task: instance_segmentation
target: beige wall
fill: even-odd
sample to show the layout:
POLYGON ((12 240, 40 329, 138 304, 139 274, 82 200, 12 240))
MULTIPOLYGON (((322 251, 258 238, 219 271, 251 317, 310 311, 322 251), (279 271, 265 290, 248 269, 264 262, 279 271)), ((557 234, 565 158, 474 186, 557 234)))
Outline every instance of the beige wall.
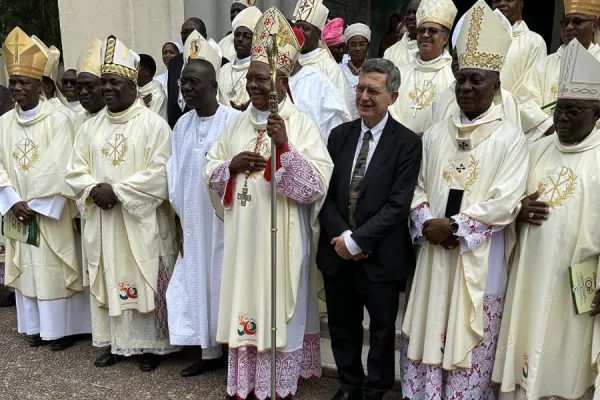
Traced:
MULTIPOLYGON (((59 0, 60 17, 62 41, 64 51, 65 69, 75 68, 79 56, 89 41, 95 36, 102 40, 113 34, 136 52, 149 54, 154 57, 158 67, 157 75, 165 70, 162 60, 161 51, 163 43, 170 40, 180 40, 180 27, 184 17, 184 9, 183 0, 69 0, 59 0)), ((201 3, 208 0, 194 0, 201 3)))

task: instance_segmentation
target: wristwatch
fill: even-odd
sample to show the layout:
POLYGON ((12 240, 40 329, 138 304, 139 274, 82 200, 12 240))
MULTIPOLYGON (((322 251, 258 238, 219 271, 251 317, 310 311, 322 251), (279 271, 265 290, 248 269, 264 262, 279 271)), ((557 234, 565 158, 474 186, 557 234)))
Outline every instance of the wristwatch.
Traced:
POLYGON ((454 218, 451 217, 449 218, 450 222, 450 229, 453 235, 457 235, 455 234, 459 231, 459 227, 460 228, 458 224, 454 219, 454 218))

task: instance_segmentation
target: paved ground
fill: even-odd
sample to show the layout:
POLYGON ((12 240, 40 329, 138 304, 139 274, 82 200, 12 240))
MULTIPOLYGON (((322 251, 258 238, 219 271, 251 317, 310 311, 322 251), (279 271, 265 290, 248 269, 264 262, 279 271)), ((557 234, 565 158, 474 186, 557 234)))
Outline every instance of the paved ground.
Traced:
MULTIPOLYGON (((179 377, 178 371, 194 361, 194 352, 185 354, 181 353, 167 357, 158 369, 151 373, 143 373, 139 371, 137 361, 124 361, 109 369, 99 369, 93 366, 93 362, 99 351, 91 346, 91 340, 82 341, 75 346, 63 352, 53 352, 47 347, 33 349, 28 347, 24 336, 17 334, 15 308, 0 309, 0 400, 101 400, 116 399, 121 400, 178 399, 210 400, 224 398, 226 379, 226 369, 198 377, 185 379, 179 377)), ((332 378, 323 378, 314 381, 301 383, 296 399, 301 400, 330 400, 337 390, 338 382, 332 378)), ((396 393, 390 393, 385 400, 397 400, 401 397, 396 393)))

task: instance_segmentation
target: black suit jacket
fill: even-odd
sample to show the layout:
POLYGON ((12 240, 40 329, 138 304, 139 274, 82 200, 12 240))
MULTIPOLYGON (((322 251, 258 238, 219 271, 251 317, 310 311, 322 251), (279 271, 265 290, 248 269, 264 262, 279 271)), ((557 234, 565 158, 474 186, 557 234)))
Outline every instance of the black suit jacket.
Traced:
MULTIPOLYGON (((368 257, 358 262, 363 264, 369 278, 373 281, 381 281, 400 280, 410 276, 414 272, 415 260, 408 222, 410 207, 418 177, 422 155, 422 143, 419 137, 389 116, 362 182, 357 203, 355 218, 357 227, 351 236, 368 257)), ((354 159, 361 131, 361 119, 340 125, 331 132, 328 142, 328 149, 334 163, 334 169, 326 200, 320 214, 320 221, 322 230, 318 249, 317 262, 319 268, 324 274, 333 275, 346 261, 340 257, 330 243, 332 239, 351 229, 348 224, 349 216, 349 189, 354 159)))
POLYGON ((168 122, 171 128, 173 129, 178 120, 184 113, 178 105, 178 100, 180 89, 179 90, 178 79, 180 78, 183 67, 183 54, 180 54, 172 58, 168 67, 168 93, 167 106, 168 122))

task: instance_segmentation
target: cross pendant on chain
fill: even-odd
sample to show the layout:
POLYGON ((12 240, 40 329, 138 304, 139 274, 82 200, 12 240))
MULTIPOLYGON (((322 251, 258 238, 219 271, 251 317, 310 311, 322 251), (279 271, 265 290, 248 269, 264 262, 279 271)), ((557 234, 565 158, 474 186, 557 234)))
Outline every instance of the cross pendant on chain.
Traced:
POLYGON ((244 206, 246 206, 247 201, 251 201, 251 195, 248 194, 248 188, 246 187, 244 187, 242 191, 242 193, 238 193, 237 199, 241 201, 241 205, 244 206))

